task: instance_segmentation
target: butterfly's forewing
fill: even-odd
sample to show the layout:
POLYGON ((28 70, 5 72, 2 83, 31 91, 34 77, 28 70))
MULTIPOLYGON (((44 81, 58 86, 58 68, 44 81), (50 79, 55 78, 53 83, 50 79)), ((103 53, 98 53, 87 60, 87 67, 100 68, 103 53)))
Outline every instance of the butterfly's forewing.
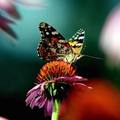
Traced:
POLYGON ((69 39, 69 43, 72 49, 74 56, 73 54, 74 58, 73 62, 80 58, 81 56, 81 51, 83 47, 85 35, 85 31, 81 29, 79 30, 74 34, 76 35, 74 35, 69 39))
POLYGON ((65 55, 70 53, 72 50, 68 42, 66 42, 63 36, 59 33, 51 26, 48 24, 44 22, 42 22, 41 24, 40 22, 39 29, 41 33, 41 36, 42 40, 39 45, 37 51, 38 51, 38 55, 40 56, 47 61, 57 60, 64 59, 64 57, 65 55))
POLYGON ((41 22, 39 26, 39 29, 41 33, 41 37, 42 39, 46 39, 47 38, 48 39, 49 37, 49 42, 53 41, 52 40, 52 38, 55 38, 59 40, 60 39, 64 40, 65 39, 61 34, 57 32, 55 28, 54 28, 48 24, 44 22, 41 22))

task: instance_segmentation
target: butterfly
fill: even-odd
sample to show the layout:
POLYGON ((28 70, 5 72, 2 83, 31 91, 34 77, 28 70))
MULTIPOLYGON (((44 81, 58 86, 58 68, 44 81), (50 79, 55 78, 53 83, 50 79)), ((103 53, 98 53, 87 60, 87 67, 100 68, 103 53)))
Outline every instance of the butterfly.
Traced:
POLYGON ((75 35, 74 35, 68 40, 67 40, 58 32, 57 32, 55 28, 54 28, 50 25, 44 22, 41 22, 39 25, 39 29, 41 33, 41 37, 42 39, 39 44, 37 50, 38 56, 42 57, 44 60, 49 61, 58 60, 62 60, 69 63, 72 63, 76 61, 82 56, 81 52, 83 48, 84 41, 85 35, 85 31, 81 29, 76 32, 75 35))

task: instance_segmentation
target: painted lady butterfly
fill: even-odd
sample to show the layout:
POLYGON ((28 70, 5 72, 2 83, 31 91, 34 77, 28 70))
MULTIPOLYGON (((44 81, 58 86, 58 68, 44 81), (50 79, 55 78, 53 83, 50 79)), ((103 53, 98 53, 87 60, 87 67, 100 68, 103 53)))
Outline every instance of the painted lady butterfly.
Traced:
POLYGON ((60 60, 64 60, 66 62, 72 63, 79 59, 82 56, 81 51, 83 47, 84 39, 85 35, 85 31, 84 31, 81 29, 75 33, 75 35, 67 41, 61 34, 56 31, 53 27, 48 24, 44 22, 41 22, 39 26, 39 27, 41 34, 42 41, 39 44, 38 49, 37 47, 38 55, 39 56, 40 56, 47 61, 60 60))

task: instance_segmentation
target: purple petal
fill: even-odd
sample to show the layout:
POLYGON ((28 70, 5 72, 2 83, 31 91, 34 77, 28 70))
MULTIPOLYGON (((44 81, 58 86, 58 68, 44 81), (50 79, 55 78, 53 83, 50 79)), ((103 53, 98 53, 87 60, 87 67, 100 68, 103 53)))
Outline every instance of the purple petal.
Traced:
POLYGON ((42 104, 42 103, 38 103, 38 100, 39 102, 41 101, 41 102, 45 100, 42 100, 43 98, 41 93, 40 84, 35 86, 35 87, 34 87, 27 93, 27 98, 25 102, 26 102, 26 105, 30 105, 31 108, 33 108, 34 106, 37 106, 38 104, 42 104), (42 101, 41 100, 42 100, 42 101))
POLYGON ((26 100, 25 99, 26 105, 30 105, 31 108, 35 107, 34 106, 35 96, 32 95, 28 96, 26 100))
POLYGON ((26 104, 27 102, 28 104, 39 95, 38 92, 39 94, 39 90, 35 90, 37 91, 32 92, 28 95, 26 96, 28 96, 26 100, 26 104))
POLYGON ((35 98, 33 98, 30 103, 30 107, 33 109, 35 105, 35 98))
POLYGON ((47 100, 47 98, 41 97, 38 101, 38 107, 41 108, 44 106, 47 100))
POLYGON ((47 100, 47 101, 44 106, 44 110, 45 116, 51 116, 53 108, 53 100, 47 100))
MULTIPOLYGON (((37 96, 39 97, 35 98, 34 102, 34 106, 38 106, 39 104, 39 100, 40 100, 42 96, 37 96)), ((43 102, 45 100, 40 101, 43 102)))
POLYGON ((70 83, 79 82, 87 81, 87 79, 80 76, 74 76, 72 77, 60 77, 53 79, 56 81, 61 82, 61 81, 70 83))
POLYGON ((27 95, 28 95, 39 89, 40 91, 40 88, 41 84, 39 84, 37 85, 30 90, 28 91, 27 95))

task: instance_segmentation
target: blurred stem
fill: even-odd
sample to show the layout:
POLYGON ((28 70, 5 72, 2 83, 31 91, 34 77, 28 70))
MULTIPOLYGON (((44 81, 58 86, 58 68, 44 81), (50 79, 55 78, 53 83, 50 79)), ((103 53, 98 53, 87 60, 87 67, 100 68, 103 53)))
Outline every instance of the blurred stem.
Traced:
POLYGON ((55 99, 53 105, 53 110, 51 120, 58 120, 59 114, 59 110, 60 104, 59 100, 55 99))

